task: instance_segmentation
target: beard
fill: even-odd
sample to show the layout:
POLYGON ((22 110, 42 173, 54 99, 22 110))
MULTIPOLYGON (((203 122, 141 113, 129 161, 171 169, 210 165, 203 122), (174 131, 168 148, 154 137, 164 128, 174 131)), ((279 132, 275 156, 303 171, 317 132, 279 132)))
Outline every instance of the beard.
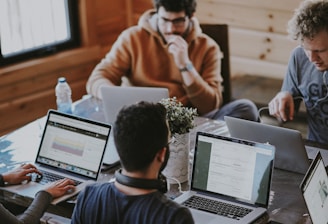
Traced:
POLYGON ((169 145, 166 146, 166 151, 164 161, 160 169, 160 172, 162 172, 165 168, 167 164, 170 154, 170 152, 169 145))

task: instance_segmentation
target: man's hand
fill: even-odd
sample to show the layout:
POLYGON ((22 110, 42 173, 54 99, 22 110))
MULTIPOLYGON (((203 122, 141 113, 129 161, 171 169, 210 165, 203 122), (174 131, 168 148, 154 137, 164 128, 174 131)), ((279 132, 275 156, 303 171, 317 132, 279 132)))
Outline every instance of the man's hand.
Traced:
POLYGON ((31 176, 27 175, 29 174, 36 173, 41 174, 34 165, 30 164, 22 164, 21 166, 13 170, 2 174, 4 182, 6 182, 10 184, 19 184, 23 182, 24 181, 29 181, 31 180, 31 176))
POLYGON ((63 179, 55 182, 48 186, 45 190, 46 191, 51 194, 53 198, 56 198, 61 196, 67 193, 68 193, 73 190, 73 191, 75 190, 75 186, 74 181, 73 181, 69 179, 63 179))
POLYGON ((188 54, 188 45, 186 41, 179 35, 171 35, 167 37, 168 49, 169 53, 173 54, 174 60, 178 68, 182 68, 186 66, 187 63, 190 63, 189 55, 188 54))
POLYGON ((292 120, 293 120, 294 114, 294 101, 292 96, 289 92, 285 91, 287 92, 279 92, 269 103, 269 111, 270 115, 274 116, 283 120, 283 121, 292 120))

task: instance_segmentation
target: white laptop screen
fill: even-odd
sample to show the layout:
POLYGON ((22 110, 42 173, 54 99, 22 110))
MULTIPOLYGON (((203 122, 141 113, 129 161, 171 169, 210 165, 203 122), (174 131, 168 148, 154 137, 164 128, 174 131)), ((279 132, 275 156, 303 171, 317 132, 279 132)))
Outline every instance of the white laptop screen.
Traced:
POLYGON ((207 134, 197 133, 196 145, 192 181, 192 190, 215 193, 224 196, 231 197, 237 200, 266 207, 268 203, 274 155, 275 150, 273 146, 241 140, 234 139, 221 136, 212 136, 207 134))
POLYGON ((60 114, 55 112, 50 112, 46 123, 38 154, 36 159, 36 163, 42 164, 53 167, 59 168, 66 171, 84 176, 89 178, 96 179, 101 165, 102 159, 110 130, 110 125, 102 124, 81 118, 77 118, 67 115, 60 114))
POLYGON ((311 219, 313 224, 328 224, 328 212, 327 214, 328 208, 328 178, 324 164, 323 160, 320 153, 318 153, 315 159, 311 165, 301 184, 301 188, 311 219))

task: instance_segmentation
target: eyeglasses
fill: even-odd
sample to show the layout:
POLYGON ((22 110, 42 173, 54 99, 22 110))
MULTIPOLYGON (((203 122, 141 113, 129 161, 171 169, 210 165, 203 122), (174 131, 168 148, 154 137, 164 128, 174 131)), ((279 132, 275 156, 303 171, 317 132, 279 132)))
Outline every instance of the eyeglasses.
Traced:
POLYGON ((159 17, 159 23, 162 25, 167 25, 168 23, 172 23, 173 26, 178 27, 183 27, 185 24, 187 16, 183 17, 181 17, 171 20, 163 17, 159 17))

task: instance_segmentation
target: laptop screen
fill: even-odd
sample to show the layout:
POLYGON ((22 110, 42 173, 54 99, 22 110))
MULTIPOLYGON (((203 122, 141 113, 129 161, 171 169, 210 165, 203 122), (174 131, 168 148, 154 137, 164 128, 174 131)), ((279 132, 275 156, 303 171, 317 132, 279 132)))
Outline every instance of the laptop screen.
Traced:
POLYGON ((141 101, 155 102, 156 103, 165 98, 169 97, 168 89, 159 87, 143 87, 129 86, 125 87, 121 86, 104 86, 100 89, 101 93, 104 110, 106 122, 110 123, 110 124, 114 125, 117 116, 122 107, 134 104, 141 101))
POLYGON ((96 180, 98 176, 111 127, 110 125, 97 122, 53 111, 49 111, 39 150, 36 159, 36 163, 62 169, 62 170, 81 175, 96 180))
POLYGON ((198 132, 197 134, 191 186, 193 190, 209 193, 214 193, 241 201, 258 205, 267 208, 269 197, 274 156, 275 150, 274 146, 267 144, 263 144, 204 133, 198 132))
POLYGON ((300 186, 303 194, 304 199, 306 204, 313 224, 328 224, 328 186, 327 188, 328 182, 328 178, 323 160, 319 151, 317 155, 313 161, 300 186))

